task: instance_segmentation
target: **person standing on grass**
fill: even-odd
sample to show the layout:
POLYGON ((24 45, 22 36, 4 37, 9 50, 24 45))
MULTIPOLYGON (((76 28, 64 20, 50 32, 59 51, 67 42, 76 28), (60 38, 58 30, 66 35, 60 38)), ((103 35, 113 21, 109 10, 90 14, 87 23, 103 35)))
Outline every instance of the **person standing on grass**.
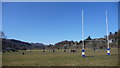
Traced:
POLYGON ((94 51, 95 54, 95 48, 93 49, 94 51))
POLYGON ((22 55, 26 54, 24 53, 23 51, 22 55))
POLYGON ((54 49, 53 52, 55 52, 54 49))
POLYGON ((45 46, 43 49, 43 52, 45 52, 45 46))

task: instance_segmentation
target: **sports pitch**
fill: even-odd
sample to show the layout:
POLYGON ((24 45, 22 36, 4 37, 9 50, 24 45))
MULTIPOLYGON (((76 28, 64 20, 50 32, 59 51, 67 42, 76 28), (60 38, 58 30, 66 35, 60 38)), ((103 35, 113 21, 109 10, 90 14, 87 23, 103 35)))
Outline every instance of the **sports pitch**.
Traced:
POLYGON ((23 56, 22 53, 24 51, 14 52, 6 52, 2 54, 2 65, 5 66, 118 66, 118 49, 116 48, 111 48, 111 54, 112 55, 108 56, 106 50, 104 49, 98 50, 100 51, 95 51, 95 52, 91 49, 85 49, 86 58, 85 56, 85 58, 81 56, 81 49, 77 50, 77 52, 72 53, 68 51, 66 52, 63 51, 63 49, 57 50, 57 48, 53 54, 52 50, 47 50, 44 52, 41 51, 43 50, 31 50, 31 53, 29 50, 24 52, 26 53, 23 56))

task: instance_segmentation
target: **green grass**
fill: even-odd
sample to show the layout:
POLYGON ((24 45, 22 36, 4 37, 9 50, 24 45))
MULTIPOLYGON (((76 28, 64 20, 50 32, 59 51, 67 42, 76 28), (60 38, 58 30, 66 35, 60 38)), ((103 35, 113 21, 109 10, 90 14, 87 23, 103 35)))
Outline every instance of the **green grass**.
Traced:
POLYGON ((2 53, 0 51, 0 68, 2 65, 2 53))
POLYGON ((93 50, 89 49, 86 49, 85 54, 86 52, 86 56, 85 58, 81 57, 81 50, 79 50, 75 53, 67 52, 63 52, 63 50, 56 50, 56 51, 54 54, 52 51, 48 51, 44 53, 40 50, 32 50, 32 52, 26 51, 24 56, 23 54, 22 56, 22 51, 16 52, 9 52, 3 53, 3 60, 2 62, 3 66, 117 66, 118 64, 118 49, 116 48, 112 48, 111 51, 111 55, 109 56, 107 56, 106 50, 102 50, 96 51, 94 54, 93 50))

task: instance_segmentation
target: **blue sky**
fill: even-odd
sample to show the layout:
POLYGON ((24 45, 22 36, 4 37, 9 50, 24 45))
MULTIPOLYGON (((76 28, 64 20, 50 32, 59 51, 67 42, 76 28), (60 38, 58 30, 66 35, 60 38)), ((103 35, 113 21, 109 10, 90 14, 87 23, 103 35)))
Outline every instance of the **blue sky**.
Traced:
POLYGON ((118 3, 116 2, 4 2, 2 7, 3 9, 3 24, 3 30, 7 36, 7 37, 11 39, 15 39, 28 42, 39 42, 45 44, 52 44, 56 43, 60 41, 67 40, 80 41, 82 37, 81 36, 81 23, 82 25, 81 16, 81 10, 84 9, 84 30, 85 38, 87 38, 89 36, 93 37, 91 38, 95 38, 104 37, 106 34, 106 30, 105 13, 106 9, 108 12, 108 18, 109 28, 109 32, 114 32, 118 30, 118 3))

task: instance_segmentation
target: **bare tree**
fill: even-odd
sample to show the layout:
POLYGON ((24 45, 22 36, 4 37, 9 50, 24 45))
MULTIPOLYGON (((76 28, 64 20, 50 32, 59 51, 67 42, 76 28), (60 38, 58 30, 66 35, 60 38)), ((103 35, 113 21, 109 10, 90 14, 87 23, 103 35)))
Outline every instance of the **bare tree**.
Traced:
POLYGON ((8 38, 4 35, 6 34, 2 31, 0 31, 0 38, 8 38))

